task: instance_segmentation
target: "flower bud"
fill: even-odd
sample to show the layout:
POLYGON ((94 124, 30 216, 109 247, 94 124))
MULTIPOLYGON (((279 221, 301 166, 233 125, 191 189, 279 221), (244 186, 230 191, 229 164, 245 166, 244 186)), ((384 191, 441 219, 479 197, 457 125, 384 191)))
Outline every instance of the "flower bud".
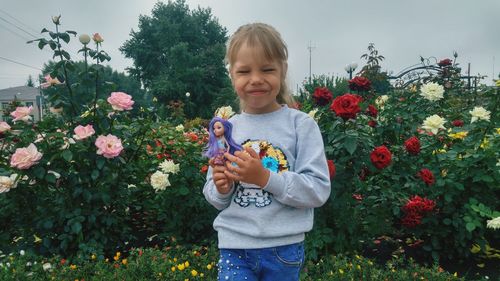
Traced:
POLYGON ((190 95, 190 92, 186 92, 185 96, 186 94, 186 97, 190 97, 191 93, 190 95))
POLYGON ((89 35, 87 34, 81 34, 79 37, 79 41, 84 45, 88 44, 90 41, 91 40, 89 35))
POLYGON ((60 23, 60 19, 61 15, 57 16, 52 16, 52 20, 54 24, 59 25, 60 23))
POLYGON ((102 37, 99 33, 96 33, 94 34, 92 39, 93 39, 95 43, 102 43, 104 41, 102 37))

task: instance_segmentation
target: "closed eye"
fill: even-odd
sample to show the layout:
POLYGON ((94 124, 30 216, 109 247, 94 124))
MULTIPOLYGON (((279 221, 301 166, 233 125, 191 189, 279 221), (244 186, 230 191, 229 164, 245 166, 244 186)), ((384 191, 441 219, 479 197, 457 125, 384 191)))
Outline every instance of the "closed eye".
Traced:
POLYGON ((273 68, 267 68, 262 71, 267 72, 272 72, 276 70, 273 68))

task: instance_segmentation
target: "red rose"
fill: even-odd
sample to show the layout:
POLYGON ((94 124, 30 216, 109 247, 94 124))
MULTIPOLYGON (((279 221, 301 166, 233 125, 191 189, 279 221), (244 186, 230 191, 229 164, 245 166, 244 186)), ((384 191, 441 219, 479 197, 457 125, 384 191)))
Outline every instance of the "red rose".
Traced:
POLYGON ((333 96, 329 89, 325 87, 317 87, 314 91, 313 96, 312 96, 314 100, 317 105, 322 106, 329 104, 333 98, 333 96))
POLYGON ((442 67, 451 65, 452 64, 452 60, 447 58, 445 59, 444 59, 438 62, 438 66, 442 67))
POLYGON ((335 177, 336 171, 336 167, 333 161, 334 160, 327 160, 328 167, 329 171, 330 179, 333 179, 335 177))
POLYGON ((452 120, 452 125, 456 127, 462 127, 464 124, 465 123, 461 120, 454 120, 453 122, 452 120))
POLYGON ((402 210, 405 214, 401 222, 403 226, 410 227, 414 227, 421 224, 421 220, 425 214, 430 212, 434 210, 435 206, 435 202, 432 200, 426 198, 422 198, 417 195, 408 200, 408 202, 402 208, 402 210))
POLYGON ((366 108, 366 112, 369 116, 376 117, 377 117, 378 113, 378 111, 375 106, 371 105, 368 105, 367 110, 366 108))
POLYGON ((357 76, 352 79, 348 81, 350 89, 356 91, 366 91, 370 90, 371 86, 371 84, 370 80, 364 77, 357 76))
POLYGON ((369 120, 368 123, 369 126, 375 128, 377 124, 378 123, 374 120, 369 120))
POLYGON ((424 168, 419 171, 417 175, 424 181, 427 186, 430 186, 434 184, 435 182, 435 178, 433 173, 428 169, 426 169, 424 168))
POLYGON ((421 214, 414 212, 410 212, 412 213, 407 213, 403 218, 401 222, 403 226, 410 228, 413 228, 421 224, 421 220, 423 216, 421 214))
POLYGON ((364 197, 360 194, 352 194, 352 198, 353 198, 358 201, 361 201, 363 198, 364 197))
POLYGON ((413 136, 405 141, 404 144, 406 150, 409 154, 414 155, 418 155, 420 152, 420 148, 421 148, 419 139, 417 137, 413 136))
POLYGON ((335 112, 336 116, 343 118, 344 120, 356 118, 357 113, 361 111, 359 104, 362 100, 362 99, 359 95, 347 93, 334 99, 330 109, 335 112))
POLYGON ((208 170, 208 166, 207 165, 203 165, 200 170, 201 173, 206 173, 208 170))
POLYGON ((388 148, 387 147, 382 145, 382 146, 377 147, 372 151, 370 155, 370 159, 374 166, 378 169, 382 169, 386 167, 391 163, 392 155, 388 148))

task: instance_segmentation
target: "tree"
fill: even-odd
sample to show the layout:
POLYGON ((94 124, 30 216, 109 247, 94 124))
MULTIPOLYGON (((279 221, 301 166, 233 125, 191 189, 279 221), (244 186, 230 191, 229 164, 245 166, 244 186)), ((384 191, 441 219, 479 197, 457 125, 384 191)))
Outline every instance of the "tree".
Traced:
POLYGON ((184 0, 179 0, 166 3, 158 2, 153 9, 151 16, 141 15, 139 19, 139 31, 131 31, 131 38, 125 42, 120 49, 125 56, 134 60, 134 66, 128 69, 132 75, 140 79, 147 90, 163 104, 167 105, 173 101, 182 101, 185 105, 184 109, 187 117, 192 118, 196 116, 207 118, 213 116, 214 109, 222 104, 227 104, 232 102, 231 98, 232 94, 229 90, 231 86, 223 60, 225 52, 225 43, 227 39, 227 32, 212 15, 210 8, 204 9, 199 7, 191 12, 184 0), (221 92, 224 97, 229 97, 221 100, 221 92), (187 92, 191 93, 188 98, 187 92))
MULTIPOLYGON (((135 78, 114 70, 109 66, 101 66, 99 72, 100 87, 106 91, 106 93, 100 93, 106 97, 110 92, 117 91, 124 92, 132 96, 138 106, 134 106, 134 111, 138 111, 141 106, 148 106, 150 99, 142 88, 140 82, 135 78)), ((95 89, 95 83, 89 83, 90 86, 83 86, 73 89, 76 91, 74 98, 77 104, 87 104, 94 97, 95 89)), ((77 77, 85 73, 85 62, 83 61, 73 63, 76 70, 68 74, 68 79, 71 81, 75 81, 80 78, 91 79, 96 79, 92 77, 77 77)), ((56 87, 53 87, 43 90, 44 94, 51 103, 51 97, 56 91, 60 91, 64 89, 64 87, 60 88, 56 87)), ((44 64, 42 72, 44 74, 53 72, 56 62, 50 61, 44 64)), ((40 77, 40 81, 44 81, 45 77, 40 77)), ((57 107, 56 103, 52 105, 57 107)), ((84 111, 88 109, 81 109, 84 111)))
POLYGON ((35 87, 35 85, 33 79, 31 75, 30 74, 26 83, 26 86, 31 87, 35 87))

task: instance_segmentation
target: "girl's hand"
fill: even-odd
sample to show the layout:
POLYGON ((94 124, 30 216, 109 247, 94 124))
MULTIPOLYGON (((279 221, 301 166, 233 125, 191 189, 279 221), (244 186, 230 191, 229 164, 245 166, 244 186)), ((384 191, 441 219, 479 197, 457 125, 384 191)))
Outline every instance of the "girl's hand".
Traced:
POLYGON ((234 156, 228 153, 224 154, 227 160, 226 165, 226 169, 224 173, 228 179, 235 181, 242 181, 248 183, 257 185, 262 188, 266 185, 269 179, 270 175, 270 171, 264 168, 258 155, 253 149, 249 147, 245 147, 243 151, 239 151, 235 152, 234 156), (237 164, 237 167, 232 164, 233 162, 237 164))
POLYGON ((233 184, 232 180, 228 179, 224 172, 226 170, 225 166, 211 164, 213 170, 212 171, 212 178, 218 192, 222 194, 226 194, 230 192, 233 184))

